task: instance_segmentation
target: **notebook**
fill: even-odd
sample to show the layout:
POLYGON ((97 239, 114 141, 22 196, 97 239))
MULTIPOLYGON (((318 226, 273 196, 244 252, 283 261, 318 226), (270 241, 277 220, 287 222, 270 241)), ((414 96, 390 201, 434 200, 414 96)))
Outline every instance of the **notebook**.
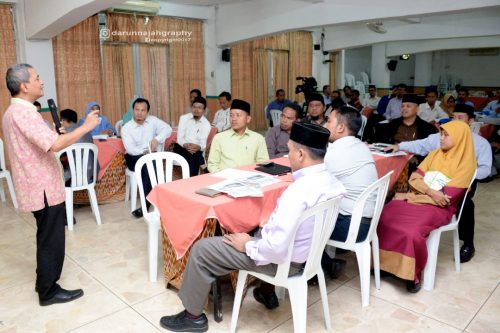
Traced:
POLYGON ((264 166, 259 166, 254 169, 256 170, 267 173, 273 175, 280 175, 292 172, 290 167, 274 163, 270 163, 264 166))

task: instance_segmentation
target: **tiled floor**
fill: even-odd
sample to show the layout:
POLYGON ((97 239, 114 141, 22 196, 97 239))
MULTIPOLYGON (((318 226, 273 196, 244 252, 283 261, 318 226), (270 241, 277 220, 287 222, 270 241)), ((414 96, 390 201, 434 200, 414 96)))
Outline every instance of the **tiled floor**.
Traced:
MULTIPOLYGON (((164 331, 158 326, 161 315, 177 313, 182 307, 175 290, 166 289, 161 277, 157 283, 149 283, 148 276, 146 243, 147 231, 144 221, 132 218, 125 202, 100 206, 103 225, 96 226, 89 207, 75 209, 77 224, 72 232, 67 231, 66 259, 60 284, 67 288, 84 288, 85 296, 78 300, 67 304, 39 307, 34 289, 35 269, 35 233, 34 220, 30 214, 16 213, 9 201, 0 205, 0 333, 15 332, 148 332, 164 331)), ((492 182, 480 185, 476 194, 476 255, 471 262, 464 264, 460 273, 455 273, 452 259, 451 238, 446 234, 441 241, 435 291, 423 291, 410 296, 405 290, 404 283, 394 278, 383 278, 381 289, 377 290, 372 286, 370 307, 362 308, 360 303, 359 282, 355 257, 351 254, 346 255, 348 263, 345 273, 337 280, 327 281, 333 332, 500 332, 500 178, 492 182)), ((275 311, 268 311, 249 296, 244 300, 238 323, 238 332, 289 332, 293 330, 290 306, 286 298, 275 311)), ((325 331, 318 289, 310 287, 307 328, 311 332, 325 331)), ((224 321, 216 324, 209 308, 210 332, 228 332, 232 307, 232 293, 227 285, 223 297, 224 321)))

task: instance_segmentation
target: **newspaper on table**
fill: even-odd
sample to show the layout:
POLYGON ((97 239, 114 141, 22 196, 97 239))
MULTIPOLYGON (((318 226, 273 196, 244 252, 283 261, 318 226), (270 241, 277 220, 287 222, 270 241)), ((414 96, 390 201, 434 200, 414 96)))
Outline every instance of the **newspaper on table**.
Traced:
POLYGON ((281 181, 273 176, 255 172, 233 169, 226 169, 226 170, 213 174, 212 176, 226 179, 215 184, 208 186, 208 188, 225 193, 234 198, 245 197, 263 197, 262 187, 276 183, 281 181))

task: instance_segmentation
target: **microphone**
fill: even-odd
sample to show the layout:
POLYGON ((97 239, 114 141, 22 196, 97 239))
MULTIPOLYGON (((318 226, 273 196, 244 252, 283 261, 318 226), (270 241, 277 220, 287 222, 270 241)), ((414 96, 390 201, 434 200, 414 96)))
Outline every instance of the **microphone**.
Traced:
POLYGON ((57 108, 55 103, 53 99, 48 99, 47 101, 55 126, 55 128, 58 134, 61 134, 59 130, 59 129, 61 126, 61 125, 57 111, 57 108))

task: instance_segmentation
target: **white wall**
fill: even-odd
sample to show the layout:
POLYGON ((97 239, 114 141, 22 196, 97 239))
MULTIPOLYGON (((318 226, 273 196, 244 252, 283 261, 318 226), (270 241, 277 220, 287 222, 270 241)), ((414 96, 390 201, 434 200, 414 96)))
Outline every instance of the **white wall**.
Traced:
POLYGON ((360 72, 365 72, 371 77, 372 46, 367 46, 365 47, 355 48, 351 49, 347 49, 345 52, 344 69, 346 73, 350 73, 354 75, 357 81, 362 81, 360 72))
POLYGON ((390 57, 389 60, 394 60, 398 61, 397 66, 395 71, 390 73, 390 84, 392 85, 396 84, 403 83, 409 86, 414 86, 415 66, 415 55, 411 55, 410 60, 399 60, 399 57, 390 57))

